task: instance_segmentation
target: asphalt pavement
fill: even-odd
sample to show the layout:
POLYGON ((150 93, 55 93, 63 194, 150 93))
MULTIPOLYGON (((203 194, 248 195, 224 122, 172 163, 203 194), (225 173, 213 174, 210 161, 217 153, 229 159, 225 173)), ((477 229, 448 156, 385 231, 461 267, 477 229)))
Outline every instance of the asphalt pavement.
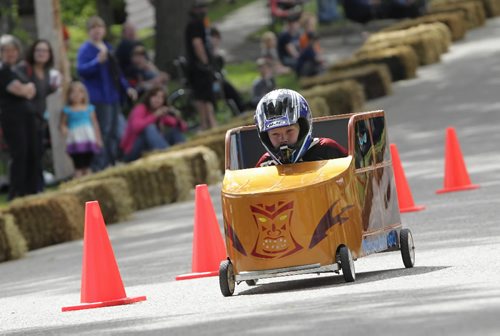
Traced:
MULTIPOLYGON (((190 272, 194 203, 189 201, 138 212, 129 221, 107 227, 128 296, 147 295, 147 301, 131 305, 62 313, 61 307, 79 304, 82 249, 82 240, 32 251, 23 259, 0 264, 0 335, 113 335, 117 334, 180 335, 223 335, 228 334, 305 335, 498 335, 500 330, 500 227, 498 220, 500 213, 500 149, 500 18, 487 20, 486 26, 468 32, 466 39, 454 44, 439 64, 418 68, 418 78, 393 84, 393 95, 368 102, 366 110, 382 108, 386 110, 390 142, 396 143, 416 204, 426 205, 426 210, 402 215, 403 224, 412 230, 416 246, 416 267, 404 269, 399 253, 386 253, 359 259, 356 263, 357 281, 348 285, 338 275, 304 276, 267 280, 255 287, 238 285, 234 297, 226 298, 221 295, 217 277, 176 282, 174 276, 190 272), (477 190, 435 195, 443 185, 445 128, 455 126, 471 180, 481 186, 477 190)), ((221 228, 220 185, 213 185, 210 190, 221 228)))

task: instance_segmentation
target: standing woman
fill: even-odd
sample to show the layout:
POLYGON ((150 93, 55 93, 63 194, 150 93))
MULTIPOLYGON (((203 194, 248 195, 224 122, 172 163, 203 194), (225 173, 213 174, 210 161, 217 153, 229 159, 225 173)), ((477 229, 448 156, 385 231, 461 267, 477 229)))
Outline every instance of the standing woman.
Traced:
POLYGON ((46 101, 47 96, 55 92, 58 88, 60 84, 60 76, 58 71, 53 68, 54 62, 52 49, 50 44, 47 40, 39 39, 32 44, 26 55, 26 61, 19 67, 36 87, 36 96, 31 100, 35 112, 37 123, 37 131, 39 140, 38 159, 40 160, 39 169, 40 167, 39 175, 40 179, 39 184, 39 191, 43 191, 44 187, 43 170, 41 163, 44 151, 45 139, 48 139, 48 123, 45 116, 47 106, 46 101))
POLYGON ((36 94, 36 87, 17 68, 21 53, 21 45, 18 39, 10 35, 2 35, 0 39, 0 56, 1 60, 0 71, 0 123, 12 160, 10 170, 9 201, 13 198, 36 193, 38 184, 39 162, 37 155, 38 142, 35 112, 30 101, 36 94))

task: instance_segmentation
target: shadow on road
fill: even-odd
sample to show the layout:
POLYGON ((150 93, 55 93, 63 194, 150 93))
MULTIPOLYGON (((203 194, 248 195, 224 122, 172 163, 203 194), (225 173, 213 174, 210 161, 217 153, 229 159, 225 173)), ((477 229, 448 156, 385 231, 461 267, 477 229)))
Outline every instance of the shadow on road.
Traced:
POLYGON ((409 269, 404 268, 400 269, 384 270, 359 273, 356 274, 356 281, 353 283, 346 283, 342 275, 326 276, 315 278, 311 278, 287 281, 269 283, 258 285, 250 289, 239 292, 237 295, 251 295, 284 292, 291 292, 308 290, 319 287, 346 286, 356 285, 358 283, 366 283, 384 280, 406 276, 410 276, 419 275, 442 270, 451 266, 440 266, 438 267, 416 267, 409 269))

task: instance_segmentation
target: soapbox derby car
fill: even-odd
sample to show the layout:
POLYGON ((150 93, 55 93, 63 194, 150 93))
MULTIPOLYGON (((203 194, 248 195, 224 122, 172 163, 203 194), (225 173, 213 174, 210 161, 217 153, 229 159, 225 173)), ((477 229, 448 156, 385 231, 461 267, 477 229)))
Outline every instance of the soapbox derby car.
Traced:
POLYGON ((260 279, 299 274, 331 272, 342 273, 346 282, 355 281, 354 260, 374 253, 400 250, 405 268, 413 267, 415 259, 413 239, 410 230, 402 228, 388 141, 387 127, 383 110, 360 113, 314 118, 313 136, 332 138, 349 150, 346 157, 335 159, 255 168, 256 163, 265 150, 259 140, 255 126, 245 126, 229 130, 226 134, 225 145, 225 175, 221 191, 227 259, 221 262, 219 272, 220 289, 224 296, 232 296, 236 285, 244 281, 252 287, 260 279))

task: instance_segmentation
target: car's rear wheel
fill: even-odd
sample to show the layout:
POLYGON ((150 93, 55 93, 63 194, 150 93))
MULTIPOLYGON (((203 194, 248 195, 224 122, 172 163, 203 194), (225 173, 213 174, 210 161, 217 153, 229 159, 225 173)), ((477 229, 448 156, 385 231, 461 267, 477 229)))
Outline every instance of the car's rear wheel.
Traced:
POLYGON ((415 261, 415 249, 413 240, 411 232, 409 229, 402 229, 400 232, 400 248, 403 261, 406 268, 413 268, 415 261))

